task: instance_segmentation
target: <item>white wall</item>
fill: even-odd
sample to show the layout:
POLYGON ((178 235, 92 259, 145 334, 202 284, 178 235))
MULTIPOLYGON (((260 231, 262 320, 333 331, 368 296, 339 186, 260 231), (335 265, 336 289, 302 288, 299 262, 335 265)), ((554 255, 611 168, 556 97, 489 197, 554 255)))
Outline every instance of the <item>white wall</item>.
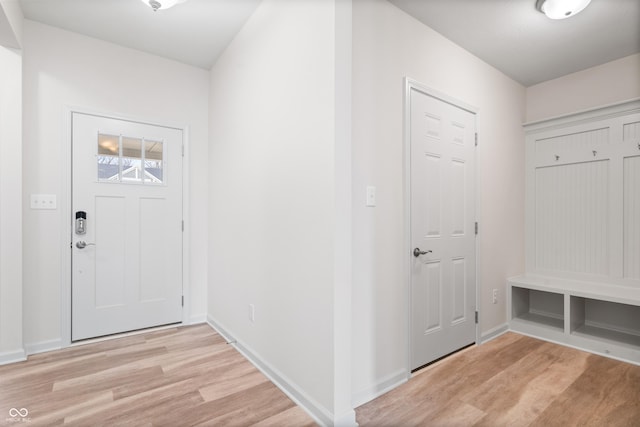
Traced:
POLYGON ((0 47, 0 364, 23 359, 24 354, 22 333, 23 329, 22 294, 22 165, 21 159, 22 155, 22 63, 21 52, 0 47))
POLYGON ((352 195, 351 191, 352 173, 352 18, 352 0, 337 0, 335 4, 335 81, 334 86, 335 148, 334 153, 335 169, 334 190, 334 282, 333 305, 334 365, 333 369, 334 385, 334 425, 341 426, 355 425, 355 413, 352 403, 352 292, 352 195))
MULTIPOLYGON (((335 140, 349 144, 349 121, 337 123, 336 95, 350 100, 348 92, 340 92, 335 80, 340 79, 340 88, 349 87, 350 74, 348 68, 336 67, 336 12, 335 2, 264 0, 211 71, 210 122, 210 181, 209 314, 211 322, 222 328, 257 359, 269 366, 289 387, 303 396, 309 409, 324 422, 336 422, 344 413, 352 418, 349 378, 343 399, 335 386, 341 379, 334 376, 349 371, 350 353, 334 346, 350 345, 350 338, 336 337, 335 331, 343 324, 348 332, 350 320, 350 306, 337 306, 334 299, 344 278, 350 283, 349 267, 335 258, 350 242, 349 191, 339 194, 337 177, 350 180, 349 150, 335 149, 335 140), (249 304, 255 304, 255 323, 249 320, 249 304), (346 242, 334 233, 347 228, 346 242)), ((349 42, 351 20, 343 14, 341 37, 349 42)), ((350 62, 350 54, 347 48, 338 56, 350 62)))
POLYGON ((403 264, 405 250, 403 236, 405 216, 403 201, 403 78, 407 76, 425 85, 478 108, 477 125, 479 136, 478 160, 480 209, 477 215, 480 225, 478 253, 480 329, 484 334, 506 323, 505 278, 524 272, 524 136, 521 124, 524 119, 525 88, 384 0, 354 1, 353 16, 353 265, 354 272, 353 311, 353 380, 354 402, 358 404, 371 398, 385 386, 406 378, 409 348, 407 303, 408 291, 403 264), (377 207, 365 208, 365 188, 368 184, 377 186, 377 207), (499 288, 499 304, 491 304, 492 288, 499 288))
POLYGON ((535 85, 526 88, 526 121, 531 122, 612 104, 640 97, 640 53, 639 53, 535 85))
POLYGON ((19 49, 22 45, 22 28, 24 19, 21 7, 19 2, 15 0, 0 0, 0 45, 10 48, 19 49))
POLYGON ((190 164, 186 165, 191 186, 190 201, 191 244, 189 248, 191 259, 191 314, 204 321, 206 310, 207 190, 208 122, 208 75, 207 71, 26 20, 24 26, 24 99, 23 195, 24 227, 24 341, 28 348, 45 348, 55 346, 61 338, 60 296, 62 272, 61 268, 62 224, 61 211, 31 210, 28 205, 31 193, 58 195, 58 207, 70 201, 61 199, 64 192, 61 152, 68 141, 64 140, 64 111, 67 106, 79 107, 162 123, 188 125, 190 136, 190 164))

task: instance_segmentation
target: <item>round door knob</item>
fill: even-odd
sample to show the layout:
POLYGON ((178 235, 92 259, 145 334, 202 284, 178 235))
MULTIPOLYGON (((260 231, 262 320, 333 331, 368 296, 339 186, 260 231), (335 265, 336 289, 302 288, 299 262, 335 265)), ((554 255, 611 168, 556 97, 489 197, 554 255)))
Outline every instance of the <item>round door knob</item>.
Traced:
POLYGON ((430 253, 432 253, 432 251, 430 250, 425 251, 421 251, 420 248, 415 248, 413 251, 414 258, 415 257, 419 257, 420 255, 424 255, 430 253))

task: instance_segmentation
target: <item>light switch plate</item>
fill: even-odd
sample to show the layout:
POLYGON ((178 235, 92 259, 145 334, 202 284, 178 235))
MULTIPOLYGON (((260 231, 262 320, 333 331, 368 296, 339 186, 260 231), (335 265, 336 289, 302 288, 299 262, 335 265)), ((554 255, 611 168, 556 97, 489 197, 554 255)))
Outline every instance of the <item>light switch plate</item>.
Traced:
POLYGON ((376 187, 374 186, 367 186, 366 189, 366 206, 369 207, 375 207, 376 205, 376 187))
POLYGON ((50 194, 31 194, 30 205, 31 209, 40 209, 53 210, 57 209, 57 200, 56 195, 50 194))

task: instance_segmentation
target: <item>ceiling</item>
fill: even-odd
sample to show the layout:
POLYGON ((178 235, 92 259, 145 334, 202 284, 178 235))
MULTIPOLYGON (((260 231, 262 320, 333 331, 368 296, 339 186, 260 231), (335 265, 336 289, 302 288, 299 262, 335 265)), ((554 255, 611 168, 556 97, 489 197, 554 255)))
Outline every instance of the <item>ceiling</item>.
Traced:
MULTIPOLYGON (((640 51, 640 0, 593 0, 587 9, 574 17, 559 21, 550 20, 535 9, 535 0, 389 0, 394 4, 428 26, 524 85, 528 86, 636 53, 640 51)), ((189 0, 170 9, 154 12, 139 0, 19 0, 26 18, 207 69, 211 68, 215 61, 259 4, 260 0, 189 0)), ((286 0, 291 1, 324 1, 320 0, 286 0)))
POLYGON ((640 0, 592 0, 590 5, 579 14, 565 20, 551 20, 535 8, 536 0, 389 0, 394 4, 444 36, 522 84, 528 86, 640 52, 640 0))
POLYGON ((139 0, 20 0, 25 18, 175 60, 209 70, 217 58, 224 50, 261 1, 259 0, 189 0, 172 8, 155 12, 139 0))

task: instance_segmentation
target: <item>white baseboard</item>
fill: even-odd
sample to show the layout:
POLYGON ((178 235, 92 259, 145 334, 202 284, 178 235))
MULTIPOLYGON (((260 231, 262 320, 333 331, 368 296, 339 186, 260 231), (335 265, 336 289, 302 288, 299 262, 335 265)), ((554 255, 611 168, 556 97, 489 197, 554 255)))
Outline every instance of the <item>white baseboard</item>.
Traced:
POLYGON ((346 412, 339 416, 334 416, 333 425, 335 427, 358 427, 358 423, 356 421, 356 414, 354 409, 350 409, 352 410, 346 412))
MULTIPOLYGON (((318 403, 312 398, 276 369, 266 362, 255 352, 241 342, 237 340, 218 322, 209 315, 207 317, 207 323, 230 343, 249 361, 267 377, 290 398, 303 409, 319 424, 323 426, 329 426, 338 425, 331 412, 318 403)), ((349 416, 348 413, 345 418, 349 416)))
POLYGON ((29 355, 51 351, 58 350, 62 348, 62 341, 58 339, 59 340, 53 340, 43 341, 35 343, 25 344, 26 355, 29 355))
POLYGON ((207 317, 206 313, 201 313, 203 314, 198 314, 190 316, 189 320, 189 324, 192 325, 198 324, 207 323, 207 317))
POLYGON ((507 322, 503 324, 498 326, 482 334, 480 340, 480 344, 483 344, 509 331, 509 326, 507 322))
POLYGON ((352 395, 352 403, 354 407, 358 407, 386 393, 408 381, 410 375, 406 370, 401 370, 382 378, 373 386, 357 392, 352 395))
POLYGON ((0 365, 10 364, 12 363, 24 361, 27 359, 25 349, 19 349, 13 351, 0 353, 0 365))

